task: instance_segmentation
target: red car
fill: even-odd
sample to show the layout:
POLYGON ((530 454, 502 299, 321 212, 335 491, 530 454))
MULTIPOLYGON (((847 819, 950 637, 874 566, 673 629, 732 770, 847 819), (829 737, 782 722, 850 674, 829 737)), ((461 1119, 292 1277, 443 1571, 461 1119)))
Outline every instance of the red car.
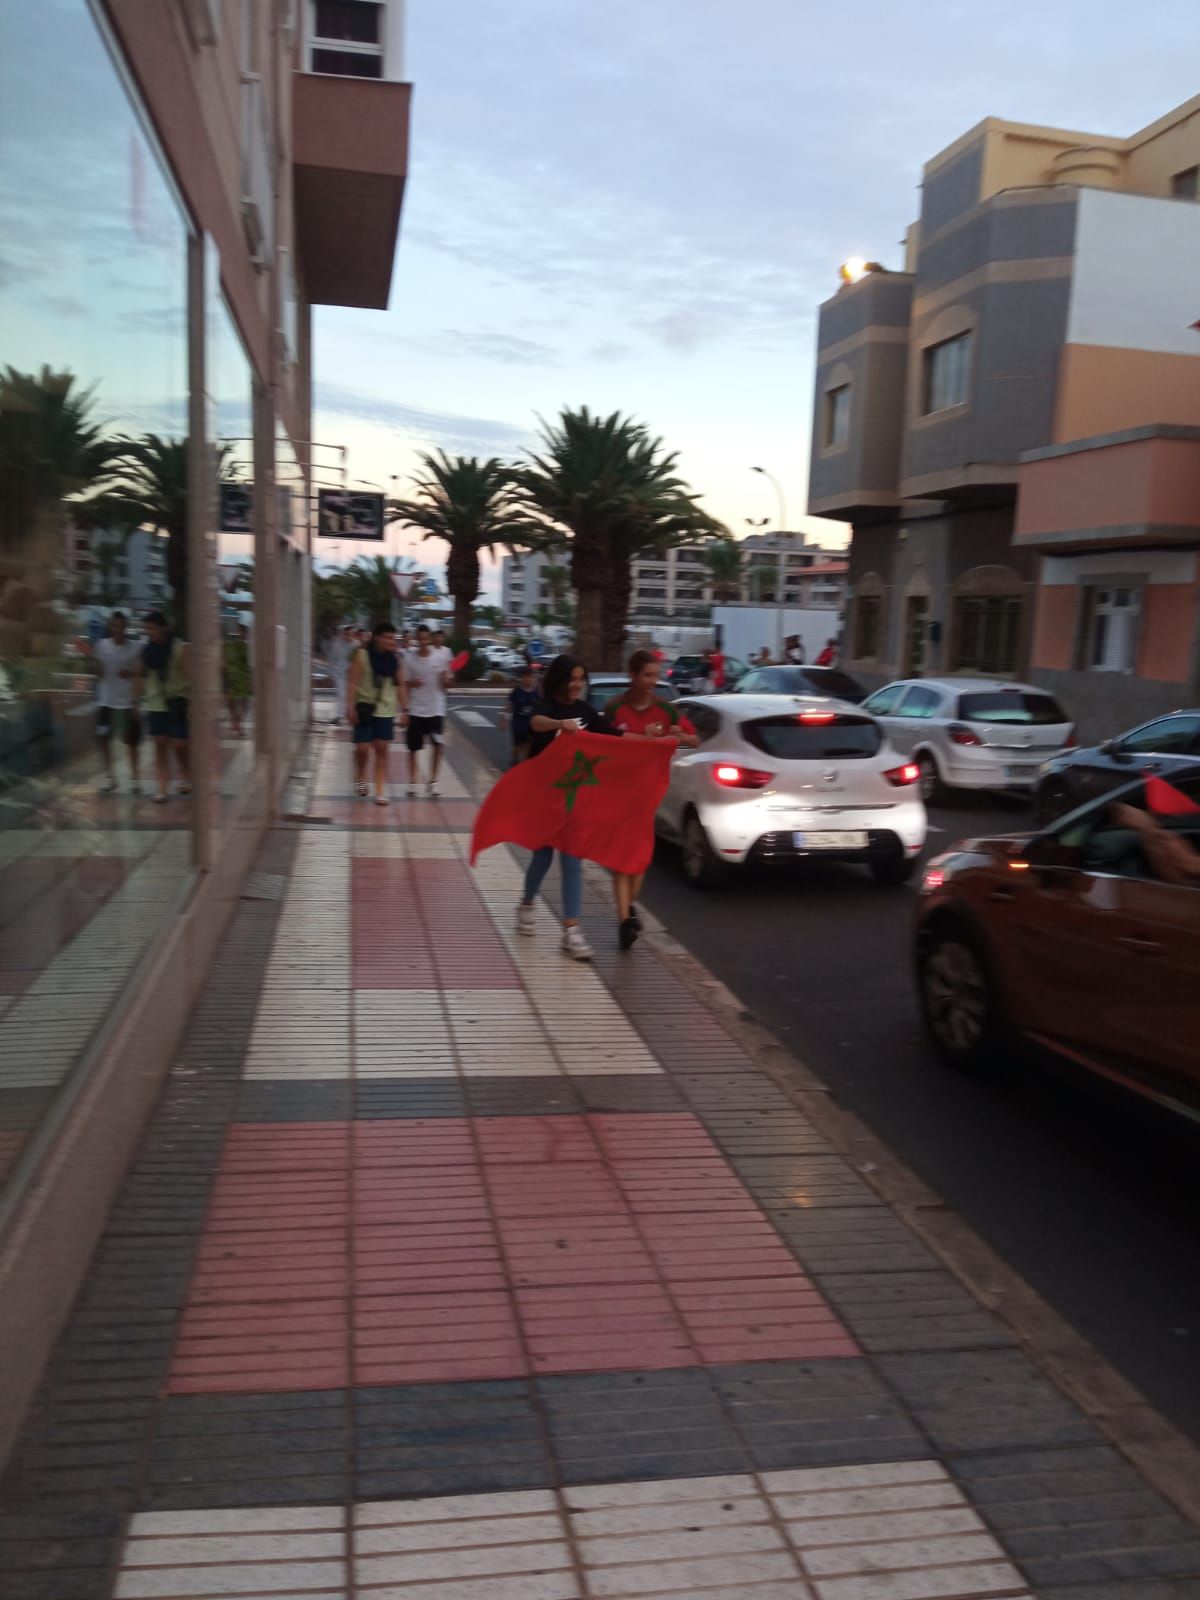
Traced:
POLYGON ((1152 824, 1181 836, 1174 848, 1195 880, 1166 881, 1145 843, 1146 820, 1136 827, 1113 813, 1113 802, 1123 802, 1148 819, 1146 785, 1141 779, 1075 811, 1038 834, 965 841, 928 864, 919 899, 915 933, 917 982, 927 1033, 945 1061, 965 1070, 1002 1066, 1006 1052, 1024 1040, 1046 1048, 1200 1121, 1200 771, 1171 774, 1177 813, 1156 815, 1152 824))

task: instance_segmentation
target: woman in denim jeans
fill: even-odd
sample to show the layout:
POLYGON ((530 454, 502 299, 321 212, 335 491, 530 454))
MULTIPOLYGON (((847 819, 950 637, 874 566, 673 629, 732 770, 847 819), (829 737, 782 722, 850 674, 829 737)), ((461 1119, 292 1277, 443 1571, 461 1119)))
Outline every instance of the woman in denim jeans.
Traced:
MULTIPOLYGON (((587 672, 583 665, 568 655, 560 655, 548 666, 543 683, 543 698, 532 715, 530 759, 534 759, 560 735, 570 737, 581 731, 618 737, 623 733, 587 700, 587 672)), ((585 961, 594 955, 579 926, 582 898, 582 860, 559 851, 563 901, 563 925, 562 950, 570 959, 585 961)), ((522 901, 518 907, 516 923, 519 933, 531 935, 535 932, 534 902, 556 854, 551 846, 534 851, 526 875, 522 901)))

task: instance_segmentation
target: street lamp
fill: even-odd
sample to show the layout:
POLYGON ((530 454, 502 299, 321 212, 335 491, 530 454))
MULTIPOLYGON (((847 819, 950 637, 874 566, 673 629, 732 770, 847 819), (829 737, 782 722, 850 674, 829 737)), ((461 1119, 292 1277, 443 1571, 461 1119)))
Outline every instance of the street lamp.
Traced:
POLYGON ((783 491, 777 479, 762 466, 752 466, 750 470, 765 477, 773 485, 778 499, 779 517, 779 532, 784 532, 787 528, 786 505, 783 491))

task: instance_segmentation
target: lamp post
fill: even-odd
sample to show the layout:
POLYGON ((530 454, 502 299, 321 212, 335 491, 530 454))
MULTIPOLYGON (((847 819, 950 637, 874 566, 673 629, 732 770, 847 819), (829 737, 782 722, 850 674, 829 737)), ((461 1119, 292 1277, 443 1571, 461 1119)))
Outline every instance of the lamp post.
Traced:
POLYGON ((787 525, 785 497, 781 486, 776 478, 762 466, 751 466, 751 471, 765 477, 773 485, 778 499, 779 521, 779 533, 786 532, 787 525))

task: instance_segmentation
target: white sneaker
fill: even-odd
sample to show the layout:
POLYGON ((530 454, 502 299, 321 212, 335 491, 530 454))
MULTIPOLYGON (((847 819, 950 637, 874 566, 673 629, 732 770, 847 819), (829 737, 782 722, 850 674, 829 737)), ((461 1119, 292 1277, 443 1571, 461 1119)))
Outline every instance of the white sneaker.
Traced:
POLYGON ((516 928, 519 934, 530 936, 536 934, 536 911, 534 906, 523 903, 518 904, 516 916, 516 928))
POLYGON ((415 784, 409 784, 407 791, 407 797, 411 799, 419 797, 419 787, 415 784))
POLYGON ((564 931, 561 948, 565 954, 578 961, 585 961, 593 958, 593 950, 588 944, 579 926, 571 926, 564 931))
POLYGON ((368 797, 369 793, 369 785, 365 782, 360 782, 355 784, 355 792, 358 797, 364 799, 368 797))
POLYGON ((385 796, 378 795, 374 797, 374 805, 385 807, 389 805, 389 799, 385 796))
POLYGON ((112 793, 116 791, 117 787, 117 782, 115 778, 111 776, 107 776, 102 781, 100 787, 102 793, 112 793))
POLYGON ((427 786, 427 797, 437 797, 439 793, 437 782, 431 779, 427 786))

